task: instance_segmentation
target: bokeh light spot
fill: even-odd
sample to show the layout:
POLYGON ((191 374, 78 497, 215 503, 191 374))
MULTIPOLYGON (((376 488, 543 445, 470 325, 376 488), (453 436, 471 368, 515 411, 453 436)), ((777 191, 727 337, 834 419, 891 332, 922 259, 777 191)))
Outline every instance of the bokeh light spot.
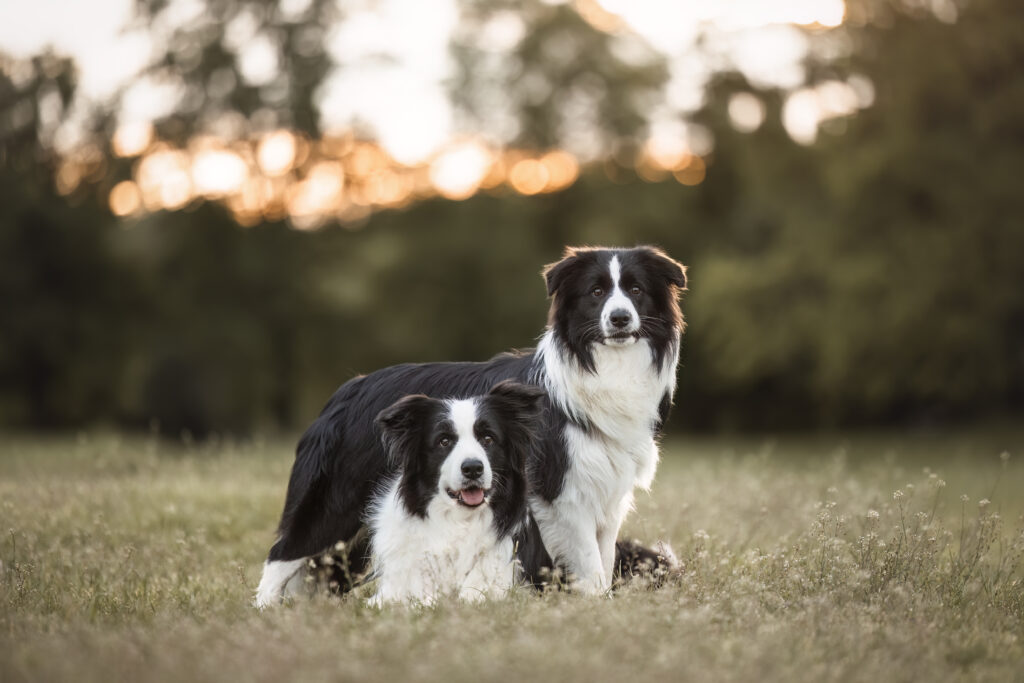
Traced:
POLYGON ((490 168, 493 160, 491 153, 482 144, 475 142, 465 142, 448 149, 437 157, 430 166, 429 176, 432 184, 441 195, 449 199, 458 200, 466 199, 477 191, 490 168))
POLYGON ((296 141, 293 134, 285 130, 279 130, 264 137, 260 143, 257 152, 257 161, 260 168, 265 174, 272 177, 286 174, 291 170, 296 158, 296 141))
POLYGON ((706 178, 706 165, 703 159, 699 156, 691 156, 686 165, 676 170, 673 175, 679 183, 688 186, 692 186, 699 185, 706 178))
POLYGON ((131 215, 139 211, 142 206, 142 202, 141 193, 138 186, 134 181, 126 180, 115 185, 112 189, 109 196, 109 205, 113 214, 120 217, 131 215))
POLYGON ((509 174, 509 182, 516 191, 524 195, 532 195, 542 192, 548 183, 550 175, 546 165, 535 159, 522 159, 513 166, 509 174))
POLYGON ((729 98, 728 112, 732 126, 741 133, 751 133, 759 129, 765 119, 766 111, 765 106, 761 99, 751 93, 743 92, 734 94, 729 98))
POLYGON ((193 160, 192 167, 192 180, 196 190, 200 194, 212 197, 225 195, 237 191, 244 183, 248 175, 248 167, 239 155, 226 150, 205 150, 198 153, 193 160))
POLYGON ((111 142, 113 153, 119 157, 131 157, 140 155, 148 148, 152 141, 154 132, 152 123, 147 122, 135 122, 123 123, 117 127, 111 142))

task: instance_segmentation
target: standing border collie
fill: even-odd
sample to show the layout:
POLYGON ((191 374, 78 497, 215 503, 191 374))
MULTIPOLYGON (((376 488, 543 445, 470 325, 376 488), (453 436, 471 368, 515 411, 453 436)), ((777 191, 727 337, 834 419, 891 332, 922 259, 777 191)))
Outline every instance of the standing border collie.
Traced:
POLYGON ((534 447, 534 431, 544 391, 537 387, 506 381, 499 383, 485 396, 459 400, 440 400, 421 395, 407 396, 382 412, 378 418, 389 460, 398 470, 381 495, 370 503, 369 521, 373 568, 379 583, 374 601, 380 604, 398 601, 415 601, 429 604, 442 595, 455 595, 462 599, 473 600, 504 593, 518 582, 514 539, 526 529, 527 511, 526 459, 534 447))
MULTIPOLYGON (((356 535, 364 524, 372 494, 396 469, 385 457, 373 417, 405 394, 418 393, 454 400, 484 394, 499 381, 510 379, 543 387, 547 393, 538 444, 528 458, 529 505, 544 547, 519 548, 526 575, 535 577, 549 556, 572 577, 581 591, 595 593, 611 587, 616 535, 633 502, 633 489, 651 486, 658 461, 657 436, 672 404, 683 319, 677 298, 686 285, 685 267, 651 246, 630 249, 568 248, 563 259, 543 269, 551 302, 548 327, 535 350, 500 355, 487 362, 403 364, 352 379, 339 388, 299 442, 276 540, 271 548, 257 592, 256 605, 263 607, 278 601, 306 559, 356 535)), ((349 558, 354 573, 364 570, 368 557, 356 555, 349 558)))

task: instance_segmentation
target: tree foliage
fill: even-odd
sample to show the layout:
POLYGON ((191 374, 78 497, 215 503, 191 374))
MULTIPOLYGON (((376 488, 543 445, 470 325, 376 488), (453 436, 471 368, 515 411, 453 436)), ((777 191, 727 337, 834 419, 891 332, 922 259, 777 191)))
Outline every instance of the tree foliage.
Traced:
MULTIPOLYGON (((537 273, 569 243, 658 243, 692 268, 684 306, 689 321, 674 425, 695 428, 826 426, 966 418, 1019 410, 1024 400, 1024 195, 1018 190, 1024 170, 1024 20, 1011 0, 973 0, 953 25, 895 3, 850 3, 851 14, 868 18, 841 28, 849 56, 809 64, 812 79, 860 73, 874 85, 875 103, 856 115, 828 122, 814 146, 797 146, 781 126, 784 92, 758 91, 738 73, 717 73, 693 121, 708 127, 716 140, 705 183, 646 182, 620 166, 624 149, 642 138, 646 113, 664 86, 665 64, 656 57, 628 61, 616 39, 589 26, 568 6, 471 2, 452 48, 460 67, 452 89, 461 114, 510 144, 547 148, 592 134, 609 160, 586 167, 579 181, 563 192, 527 198, 501 189, 460 202, 432 200, 372 215, 363 225, 298 232, 279 222, 242 229, 217 205, 200 205, 119 224, 104 207, 105 193, 124 167, 110 157, 97 164, 91 181, 69 196, 53 189, 59 162, 44 140, 40 102, 74 95, 74 67, 50 55, 34 60, 30 77, 0 77, 0 420, 9 425, 74 425, 105 421, 143 426, 155 418, 169 433, 302 426, 316 413, 334 386, 359 372, 402 361, 486 358, 498 350, 532 344, 545 320, 544 288, 537 273), (476 38, 498 11, 518 11, 526 32, 511 56, 499 60, 476 38), (753 92, 766 104, 767 120, 754 134, 734 130, 725 105, 736 92, 753 92)), ((186 105, 159 123, 164 137, 183 140, 224 111, 258 119, 268 109, 277 123, 317 135, 314 92, 331 66, 315 35, 329 6, 315 1, 300 18, 281 18, 274 3, 209 1, 203 29, 175 40, 153 69, 187 83, 186 105), (259 87, 245 83, 223 41, 232 17, 252 10, 283 51, 280 81, 259 87)), ((143 16, 157 18, 164 5, 146 1, 143 16)))

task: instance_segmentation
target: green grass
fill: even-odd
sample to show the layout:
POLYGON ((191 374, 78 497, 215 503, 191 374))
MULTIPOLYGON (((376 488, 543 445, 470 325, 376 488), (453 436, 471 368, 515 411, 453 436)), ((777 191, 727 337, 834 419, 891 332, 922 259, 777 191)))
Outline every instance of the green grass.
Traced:
POLYGON ((359 601, 318 597, 263 614, 249 605, 276 522, 292 457, 290 440, 186 448, 106 435, 72 438, 4 437, 0 447, 0 681, 436 680, 450 682, 520 678, 576 681, 637 680, 789 681, 796 680, 1024 680, 1024 578, 1021 559, 1024 504, 1024 432, 997 434, 792 438, 773 443, 755 439, 676 440, 668 443, 652 495, 640 494, 624 533, 648 541, 664 538, 674 546, 685 567, 657 591, 639 582, 604 598, 518 592, 506 599, 471 606, 445 602, 431 609, 370 609, 359 601))

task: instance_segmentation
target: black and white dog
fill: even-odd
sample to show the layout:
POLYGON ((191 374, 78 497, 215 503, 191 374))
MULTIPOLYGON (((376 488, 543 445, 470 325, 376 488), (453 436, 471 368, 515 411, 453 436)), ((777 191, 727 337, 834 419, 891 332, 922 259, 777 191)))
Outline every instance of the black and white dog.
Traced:
POLYGON ((378 418, 388 456, 397 471, 371 503, 368 519, 374 576, 378 579, 376 603, 411 601, 428 604, 444 594, 470 600, 502 594, 518 583, 520 576, 515 559, 515 540, 528 526, 526 466, 529 453, 535 448, 535 432, 543 389, 504 380, 484 396, 458 400, 440 400, 421 395, 407 396, 383 411, 378 418))
MULTIPOLYGON (((487 393, 495 383, 508 379, 540 386, 547 391, 537 447, 528 456, 529 507, 544 546, 519 549, 527 576, 536 576, 548 555, 574 579, 577 589, 594 594, 610 587, 614 568, 616 534, 632 505, 634 487, 650 488, 658 461, 657 435, 668 413, 674 392, 680 340, 684 324, 677 297, 686 284, 685 267, 653 247, 627 249, 569 248, 563 259, 543 269, 551 302, 548 327, 535 350, 500 355, 487 362, 410 364, 394 366, 350 380, 337 391, 299 442, 276 543, 272 546, 255 599, 259 607, 277 602, 306 559, 360 533, 373 494, 395 469, 385 457, 374 417, 405 394, 420 393, 444 399, 459 399, 487 393)), ((365 568, 367 557, 350 557, 355 573, 365 568)))

